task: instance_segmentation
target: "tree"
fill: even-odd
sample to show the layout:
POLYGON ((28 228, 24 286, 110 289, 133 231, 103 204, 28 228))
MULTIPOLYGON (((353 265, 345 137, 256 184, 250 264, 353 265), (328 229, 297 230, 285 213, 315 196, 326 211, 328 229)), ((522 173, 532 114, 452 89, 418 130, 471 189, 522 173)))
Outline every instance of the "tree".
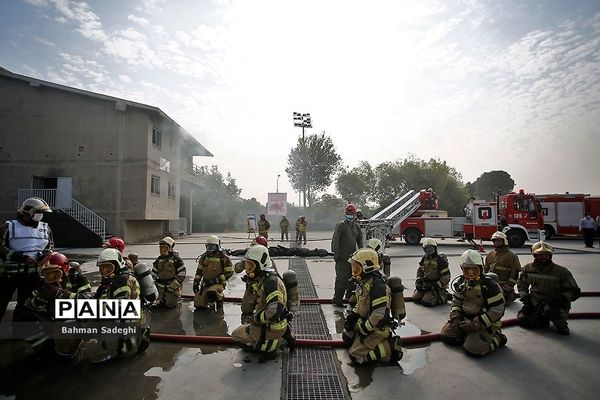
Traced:
POLYGON ((515 182, 507 172, 500 170, 495 170, 493 171, 485 172, 471 184, 467 182, 467 186, 470 190, 470 194, 480 199, 494 199, 498 192, 505 193, 512 191, 515 185, 515 182))
POLYGON ((343 199, 347 201, 363 207, 370 201, 373 196, 373 189, 376 182, 375 173, 368 161, 361 161, 359 165, 349 170, 344 168, 337 177, 335 184, 337 190, 343 199))
POLYGON ((304 138, 299 138, 296 147, 291 150, 288 156, 288 166, 286 170, 290 182, 293 188, 297 191, 301 191, 306 190, 306 196, 304 200, 304 206, 308 200, 309 208, 318 194, 332 184, 332 178, 339 169, 341 162, 341 158, 336 152, 331 138, 324 133, 311 135, 304 138))

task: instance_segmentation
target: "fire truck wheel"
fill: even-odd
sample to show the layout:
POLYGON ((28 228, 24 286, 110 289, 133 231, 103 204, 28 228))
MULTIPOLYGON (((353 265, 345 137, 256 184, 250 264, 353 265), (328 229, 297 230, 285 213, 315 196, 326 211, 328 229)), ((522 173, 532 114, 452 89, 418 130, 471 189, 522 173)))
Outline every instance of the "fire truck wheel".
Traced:
POLYGON ((516 229, 511 229, 506 233, 508 241, 509 247, 514 248, 522 248, 526 240, 526 236, 520 231, 516 229))
POLYGON ((419 230, 412 228, 405 231, 404 236, 406 243, 410 244, 411 245, 417 245, 420 243, 422 236, 419 230))
POLYGON ((545 225, 544 230, 545 228, 545 234, 546 240, 550 239, 551 238, 555 235, 555 232, 553 227, 549 225, 545 225))

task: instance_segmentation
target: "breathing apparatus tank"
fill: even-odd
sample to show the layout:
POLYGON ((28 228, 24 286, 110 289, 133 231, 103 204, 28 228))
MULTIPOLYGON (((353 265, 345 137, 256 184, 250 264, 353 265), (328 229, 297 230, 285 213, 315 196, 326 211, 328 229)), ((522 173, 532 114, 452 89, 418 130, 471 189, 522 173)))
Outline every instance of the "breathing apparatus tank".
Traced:
POLYGON ((134 267, 134 274, 140 285, 142 297, 149 303, 152 303, 158 299, 158 291, 155 284, 151 274, 151 270, 147 264, 139 262, 134 267))
POLYGON ((406 310, 404 298, 403 294, 404 288, 401 278, 394 276, 387 278, 387 285, 389 286, 391 293, 391 309, 392 317, 400 321, 406 317, 406 310))

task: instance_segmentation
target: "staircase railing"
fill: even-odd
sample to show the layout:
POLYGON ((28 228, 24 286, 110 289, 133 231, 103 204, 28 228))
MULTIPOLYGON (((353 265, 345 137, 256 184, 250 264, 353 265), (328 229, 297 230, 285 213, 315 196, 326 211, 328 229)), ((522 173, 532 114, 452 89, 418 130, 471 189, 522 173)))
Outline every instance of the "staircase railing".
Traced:
POLYGON ((106 225, 105 220, 88 208, 72 197, 63 192, 58 189, 19 189, 18 194, 18 201, 20 205, 28 197, 38 197, 47 202, 51 209, 57 209, 67 214, 94 233, 96 234, 104 241, 106 237, 106 225))

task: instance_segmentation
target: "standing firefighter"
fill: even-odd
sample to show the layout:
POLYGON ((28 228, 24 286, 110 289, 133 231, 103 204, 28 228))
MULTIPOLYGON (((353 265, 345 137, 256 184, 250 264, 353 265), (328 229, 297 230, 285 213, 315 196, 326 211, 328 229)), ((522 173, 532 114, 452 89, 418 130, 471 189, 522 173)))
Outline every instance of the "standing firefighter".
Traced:
POLYGON ((400 346, 400 338, 395 335, 393 331, 394 321, 391 314, 391 292, 380 272, 377 253, 368 247, 355 252, 350 259, 352 266, 352 275, 357 284, 356 294, 357 298, 357 303, 353 310, 347 315, 342 336, 345 343, 350 346, 349 353, 351 360, 355 363, 360 364, 370 361, 387 361, 396 362, 402 358, 402 350, 400 346))
POLYGON ((509 250, 507 236, 501 232, 495 232, 491 238, 495 249, 487 255, 485 260, 484 271, 486 273, 490 272, 495 273, 498 277, 498 282, 503 291, 506 305, 510 305, 514 300, 516 296, 514 291, 514 287, 517 281, 521 267, 518 256, 509 250))
POLYGON ((441 304, 445 304, 448 300, 449 295, 446 290, 450 281, 450 272, 446 256, 437 252, 437 243, 432 238, 425 238, 423 244, 423 249, 425 254, 420 261, 417 271, 417 277, 415 283, 415 290, 412 297, 415 303, 430 307, 441 304))
POLYGON ((0 227, 1 242, 0 247, 0 322, 16 289, 17 292, 17 304, 13 314, 13 320, 18 317, 21 312, 25 311, 24 306, 26 299, 30 297, 38 282, 39 277, 37 264, 44 256, 53 250, 53 242, 52 233, 47 223, 41 222, 44 213, 51 212, 50 208, 44 200, 36 197, 25 199, 22 205, 17 211, 16 219, 10 220, 0 227))
POLYGON ((289 241, 289 236, 288 232, 290 223, 286 216, 283 216, 282 219, 279 224, 281 233, 281 241, 283 242, 285 237, 285 241, 289 241))
POLYGON ((297 237, 297 243, 300 244, 302 243, 306 245, 306 234, 307 222, 305 216, 300 216, 296 223, 297 237))
POLYGON ((173 251, 175 241, 170 237, 164 237, 159 243, 160 256, 154 261, 152 272, 156 280, 156 284, 159 295, 159 304, 164 305, 169 308, 174 308, 179 302, 181 298, 183 284, 186 274, 185 266, 183 260, 179 257, 178 253, 173 251))
POLYGON ((270 228, 270 224, 268 220, 266 220, 265 214, 260 214, 258 225, 259 235, 264 237, 268 240, 268 231, 270 228))
POLYGON ((349 259, 356 250, 363 247, 363 240, 362 233, 359 226, 355 221, 356 207, 354 204, 348 204, 345 208, 345 219, 336 225, 331 244, 331 248, 334 255, 336 276, 333 302, 334 306, 343 307, 343 299, 349 299, 353 294, 355 285, 350 282, 352 275, 352 271, 349 259))
POLYGON ((257 244, 249 248, 244 258, 246 276, 251 284, 256 288, 257 298, 256 306, 249 323, 243 324, 234 330, 231 335, 232 339, 253 350, 262 353, 263 359, 272 359, 276 357, 277 352, 285 341, 294 339, 288 329, 288 321, 290 317, 287 307, 287 293, 284 283, 274 270, 266 247, 257 244))
POLYGON ((504 316, 505 306, 502 290, 495 280, 483 274, 483 261, 481 255, 476 250, 467 250, 460 257, 461 276, 454 280, 452 286, 454 294, 449 320, 441 330, 441 339, 446 343, 452 345, 462 344, 465 351, 469 354, 475 356, 483 356, 494 351, 507 343, 507 337, 500 332, 501 323, 500 319, 504 316))
MULTIPOLYGON (((98 299, 140 299, 141 288, 133 273, 127 266, 121 254, 118 250, 111 248, 107 248, 101 252, 98 258, 97 263, 101 277, 101 283, 94 296, 98 299)), ((147 326, 145 314, 142 307, 141 312, 140 319, 130 324, 136 325, 136 333, 129 335, 122 335, 117 338, 107 338, 102 340, 102 347, 109 351, 103 359, 106 360, 119 356, 124 356, 136 353, 141 353, 148 348, 150 340, 150 328, 147 326)))
POLYGON ((193 285, 194 297, 194 305, 197 309, 207 308, 211 304, 216 303, 217 309, 221 309, 223 305, 224 290, 228 280, 233 274, 233 266, 231 260, 220 248, 220 239, 214 235, 210 235, 205 242, 206 252, 199 257, 198 261, 198 265, 193 285))
POLYGON ((568 314, 571 307, 571 303, 580 297, 581 291, 569 270, 552 262, 553 248, 545 242, 541 241, 534 244, 531 249, 534 258, 533 262, 525 265, 522 270, 517 283, 520 299, 523 303, 523 307, 517 315, 517 321, 521 327, 533 329, 549 327, 549 321, 553 322, 559 334, 570 335, 567 320, 568 314))

